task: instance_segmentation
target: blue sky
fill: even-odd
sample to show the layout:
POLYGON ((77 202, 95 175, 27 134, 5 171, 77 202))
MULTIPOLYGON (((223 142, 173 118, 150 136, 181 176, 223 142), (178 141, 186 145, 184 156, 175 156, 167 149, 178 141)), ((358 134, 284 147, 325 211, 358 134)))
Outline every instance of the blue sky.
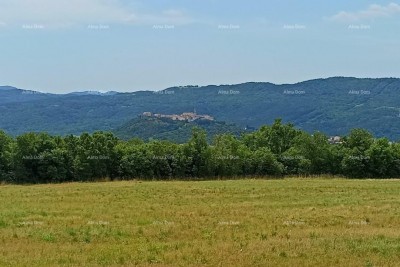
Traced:
POLYGON ((377 77, 400 77, 400 1, 366 1, 268 0, 204 0, 198 1, 156 0, 0 0, 0 85, 9 85, 46 92, 64 92, 88 90, 117 91, 158 90, 177 85, 231 84, 252 81, 262 81, 278 83, 292 83, 315 78, 336 76, 377 77))

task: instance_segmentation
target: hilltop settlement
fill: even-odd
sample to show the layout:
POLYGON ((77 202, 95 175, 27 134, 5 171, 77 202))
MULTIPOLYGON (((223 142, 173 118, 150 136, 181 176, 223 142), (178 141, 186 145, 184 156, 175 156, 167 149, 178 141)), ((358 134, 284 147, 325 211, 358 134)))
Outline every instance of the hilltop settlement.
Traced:
POLYGON ((213 117, 209 115, 200 115, 195 112, 189 112, 183 113, 179 115, 175 114, 168 115, 164 114, 156 114, 158 113, 153 114, 152 112, 144 112, 141 116, 148 117, 161 118, 165 118, 170 119, 176 121, 186 121, 191 122, 197 120, 205 120, 214 121, 214 117, 213 117))

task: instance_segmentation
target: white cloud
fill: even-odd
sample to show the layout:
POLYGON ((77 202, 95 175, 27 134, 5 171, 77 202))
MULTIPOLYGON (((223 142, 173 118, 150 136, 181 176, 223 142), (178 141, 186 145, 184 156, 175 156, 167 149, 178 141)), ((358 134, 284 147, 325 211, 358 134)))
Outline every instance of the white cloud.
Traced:
POLYGON ((329 18, 331 20, 341 22, 354 22, 366 20, 370 20, 379 18, 390 17, 395 15, 400 14, 400 5, 395 3, 391 3, 385 6, 375 4, 371 5, 366 9, 355 12, 350 12, 342 11, 335 15, 329 18))
POLYGON ((135 24, 173 23, 177 24, 188 23, 190 20, 182 11, 170 9, 160 13, 152 14, 141 14, 134 10, 129 6, 125 5, 119 0, 0 0, 0 18, 8 24, 39 23, 52 27, 52 26, 101 23, 106 24, 124 24, 130 23, 135 24))
POLYGON ((175 9, 170 9, 162 11, 160 14, 138 14, 133 21, 138 24, 168 24, 179 25, 188 24, 193 22, 195 21, 188 16, 187 16, 185 12, 181 10, 175 9))
POLYGON ((169 10, 164 10, 163 13, 165 16, 179 18, 179 17, 183 17, 184 15, 183 11, 182 10, 174 9, 167 9, 169 10))

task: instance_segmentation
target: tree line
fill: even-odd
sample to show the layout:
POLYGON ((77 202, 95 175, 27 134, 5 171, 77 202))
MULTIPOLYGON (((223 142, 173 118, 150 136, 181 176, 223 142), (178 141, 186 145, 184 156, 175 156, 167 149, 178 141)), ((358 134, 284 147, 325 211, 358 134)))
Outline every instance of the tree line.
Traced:
POLYGON ((296 128, 291 124, 285 124, 280 120, 276 120, 273 125, 263 126, 258 130, 238 137, 230 134, 217 135, 209 145, 205 131, 194 127, 190 141, 183 144, 157 140, 146 142, 137 138, 127 141, 120 140, 111 133, 105 132, 85 133, 79 136, 52 136, 46 133, 27 133, 14 138, 0 130, 0 182, 15 183, 53 183, 73 181, 92 181, 107 178, 112 179, 194 179, 198 178, 213 179, 239 177, 269 177, 324 175, 338 175, 351 178, 387 178, 400 177, 400 143, 393 143, 385 138, 374 138, 372 134, 363 129, 354 129, 337 144, 331 144, 323 133, 317 132, 312 135, 296 128))

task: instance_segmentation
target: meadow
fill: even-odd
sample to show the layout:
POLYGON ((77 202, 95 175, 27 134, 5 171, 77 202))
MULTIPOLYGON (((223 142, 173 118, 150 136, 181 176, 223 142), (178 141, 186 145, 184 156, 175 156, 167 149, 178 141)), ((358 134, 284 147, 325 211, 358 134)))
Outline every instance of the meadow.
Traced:
POLYGON ((400 180, 352 180, 327 178, 309 179, 290 178, 279 180, 180 181, 128 181, 34 185, 0 185, 0 266, 369 266, 400 266, 400 180))

